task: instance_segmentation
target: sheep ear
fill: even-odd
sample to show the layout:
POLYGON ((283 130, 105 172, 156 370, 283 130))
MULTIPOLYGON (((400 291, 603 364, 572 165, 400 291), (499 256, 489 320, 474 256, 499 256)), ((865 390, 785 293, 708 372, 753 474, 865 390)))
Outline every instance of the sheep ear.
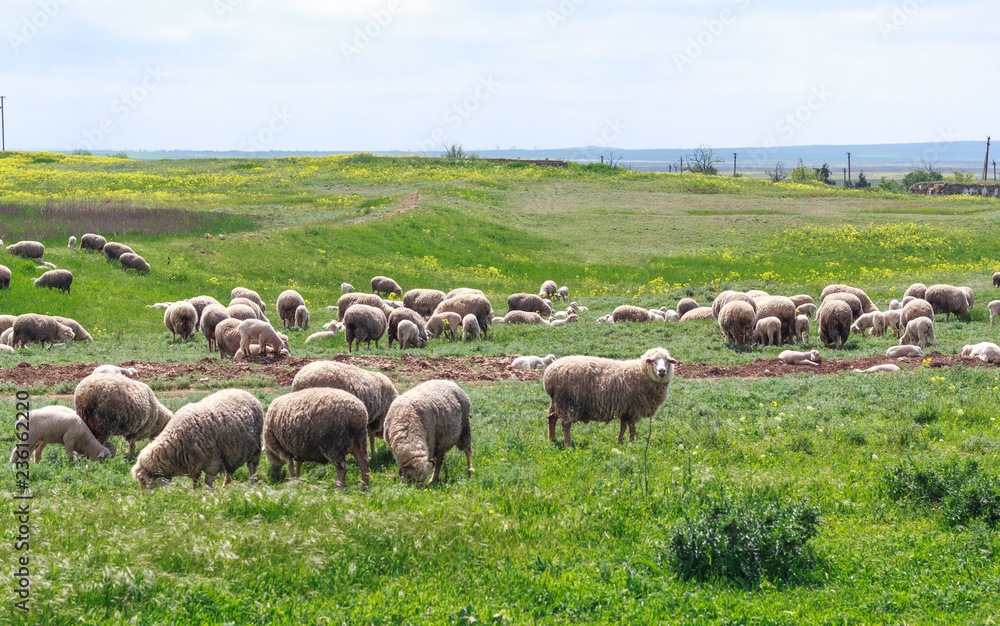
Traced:
POLYGON ((668 358, 668 362, 669 362, 674 365, 678 365, 683 364, 677 360, 673 358, 668 358))

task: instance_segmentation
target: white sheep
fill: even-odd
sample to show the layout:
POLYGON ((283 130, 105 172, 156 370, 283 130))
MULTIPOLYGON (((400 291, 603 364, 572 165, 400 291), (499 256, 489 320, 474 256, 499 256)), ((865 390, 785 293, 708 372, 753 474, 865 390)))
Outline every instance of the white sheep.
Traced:
POLYGON ((805 303, 796 306, 797 314, 801 314, 805 315, 809 317, 814 317, 818 307, 813 303, 805 303))
POLYGON ((453 342, 457 337, 457 332, 461 329, 463 320, 462 316, 454 312, 445 312, 432 315, 428 321, 425 328, 429 338, 435 339, 443 335, 447 335, 453 342))
POLYGON ((114 365, 107 364, 105 365, 101 365, 94 369, 92 373, 98 374, 114 374, 126 376, 133 378, 138 374, 138 370, 136 368, 126 367, 125 368, 114 365))
POLYGON ((901 345, 907 344, 914 345, 919 344, 921 349, 925 349, 927 344, 928 338, 936 348, 936 341, 934 333, 934 323, 929 319, 925 317, 919 317, 909 321, 899 343, 901 345))
POLYGON ((250 347, 253 342, 259 346, 259 354, 266 356, 266 352, 269 347, 274 356, 290 354, 288 342, 266 321, 250 319, 241 321, 237 329, 240 336, 240 354, 245 358, 250 358, 252 353, 250 347))
POLYGON ((917 358, 922 357, 922 351, 920 347, 915 345, 896 345, 888 348, 886 352, 886 356, 892 358, 917 358))
POLYGON ((157 309, 166 309, 175 302, 160 302, 150 305, 146 305, 145 309, 146 308, 157 309))
POLYGON ((781 336, 781 320, 777 317, 773 316, 769 316, 757 320, 753 334, 753 340, 763 345, 779 345, 781 336))
POLYGON ((820 353, 816 350, 806 352, 802 352, 789 350, 785 350, 778 355, 779 359, 790 365, 806 365, 819 366, 822 360, 820 353))
POLYGON ((555 362, 557 358, 554 354, 550 354, 544 357, 532 356, 522 356, 515 358, 509 366, 511 369, 522 370, 544 369, 549 365, 555 362))
POLYGON ((288 328, 295 325, 295 315, 297 308, 301 305, 305 305, 304 299, 297 291, 289 289, 282 292, 277 299, 277 311, 284 327, 288 328))
POLYGON ((1000 346, 991 342, 982 342, 977 344, 964 346, 961 355, 964 358, 975 358, 987 363, 996 364, 1000 364, 1000 346))
POLYGON ((902 307, 900 301, 896 299, 892 299, 889 304, 888 309, 891 310, 900 310, 902 307))
POLYGON ((876 310, 876 311, 865 313, 858 317, 851 327, 851 331, 862 335, 868 329, 873 336, 884 336, 886 325, 885 315, 881 312, 876 310))
POLYGON ((231 290, 231 299, 241 298, 245 298, 255 303, 259 307, 261 311, 266 311, 266 304, 257 291, 242 287, 236 287, 231 290))
POLYGON ((135 455, 135 441, 157 437, 172 417, 171 412, 158 402, 149 385, 118 374, 91 374, 79 382, 74 393, 74 402, 76 411, 93 433, 99 442, 104 443, 112 436, 121 434, 129 443, 129 456, 135 455))
POLYGON ((800 314, 796 316, 795 323, 795 338, 798 343, 809 343, 810 322, 806 314, 800 314))
POLYGON ((172 334, 172 342, 176 341, 176 337, 180 335, 182 341, 186 341, 195 334, 197 327, 198 314, 193 305, 186 301, 180 301, 174 303, 167 308, 164 315, 164 323, 167 328, 172 334))
POLYGON ((297 327, 303 330, 308 330, 309 324, 309 312, 306 306, 303 304, 297 307, 294 313, 294 322, 297 327))
POLYGON ((562 326, 570 323, 574 323, 578 322, 579 318, 576 314, 570 314, 567 318, 563 319, 555 320, 549 320, 549 324, 552 326, 562 326))
POLYGON ((328 339, 332 339, 338 335, 338 331, 334 330, 330 331, 322 331, 311 334, 305 341, 306 344, 316 341, 328 339))
POLYGON ((898 365, 893 364, 881 364, 875 365, 864 370, 854 368, 852 372, 863 373, 881 373, 885 372, 892 373, 897 373, 901 371, 898 365))
POLYGON ((46 272, 33 281, 35 287, 46 287, 50 290, 54 288, 61 290, 68 294, 71 294, 71 285, 73 281, 73 275, 69 270, 61 269, 55 269, 46 272))
POLYGON ((898 339, 903 329, 901 322, 901 317, 902 313, 901 309, 890 309, 884 313, 886 329, 891 330, 895 338, 898 339))
POLYGON ((350 352, 352 348, 352 343, 356 343, 356 348, 360 351, 360 344, 364 341, 369 348, 373 340, 377 350, 379 340, 385 334, 387 326, 387 319, 382 310, 365 304, 354 304, 349 307, 345 313, 343 320, 345 328, 345 338, 350 352))
POLYGON ((68 242, 68 249, 75 249, 77 244, 77 238, 74 236, 70 236, 68 242))
POLYGON ((480 338, 480 328, 475 314, 470 313, 465 316, 462 321, 462 342, 473 340, 478 341, 480 338))
POLYGON ((349 293, 354 292, 355 289, 353 285, 349 284, 350 283, 343 282, 341 285, 342 293, 349 293))
POLYGON ((399 322, 396 330, 396 334, 402 350, 413 348, 422 348, 426 346, 427 341, 426 336, 421 336, 420 329, 412 320, 404 319, 399 322))
POLYGON ((994 300, 988 303, 987 308, 990 313, 990 325, 992 326, 996 317, 1000 314, 1000 300, 994 300))
POLYGON ((557 291, 556 295, 554 296, 564 301, 568 298, 568 294, 569 290, 567 286, 561 286, 557 291))
POLYGON ((19 441, 11 453, 10 463, 27 462, 33 451, 35 464, 40 462, 43 451, 47 444, 64 444, 69 461, 73 460, 74 453, 82 454, 91 460, 103 460, 111 457, 116 452, 113 444, 102 445, 72 408, 56 405, 53 405, 29 411, 27 420, 21 419, 14 425, 19 441))
POLYGON ((29 343, 36 342, 44 344, 48 341, 52 345, 58 342, 65 342, 73 340, 75 334, 71 328, 60 323, 51 316, 28 313, 17 316, 13 323, 9 345, 16 349, 20 349, 29 343))

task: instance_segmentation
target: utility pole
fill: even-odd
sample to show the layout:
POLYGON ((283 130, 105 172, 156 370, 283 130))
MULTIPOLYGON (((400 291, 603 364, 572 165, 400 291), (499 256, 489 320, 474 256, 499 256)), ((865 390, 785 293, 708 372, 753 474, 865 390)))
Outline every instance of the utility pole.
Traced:
POLYGON ((5 138, 4 117, 3 108, 4 110, 3 101, 5 96, 0 95, 0 151, 5 151, 5 138))
POLYGON ((845 189, 847 186, 847 168, 842 168, 844 177, 844 183, 845 189))
POLYGON ((737 173, 736 169, 737 167, 737 154, 735 151, 733 154, 734 159, 733 176, 735 177, 737 173))
POLYGON ((845 183, 845 187, 852 187, 851 180, 851 153, 847 152, 848 165, 847 166, 847 173, 845 183))
POLYGON ((997 181, 997 173, 996 166, 997 164, 995 158, 993 161, 994 179, 994 181, 997 181))
POLYGON ((683 173, 683 157, 680 157, 680 173, 683 173))
POLYGON ((990 138, 988 135, 987 139, 986 152, 986 156, 985 158, 983 171, 982 180, 987 180, 988 172, 989 160, 989 156, 990 138))

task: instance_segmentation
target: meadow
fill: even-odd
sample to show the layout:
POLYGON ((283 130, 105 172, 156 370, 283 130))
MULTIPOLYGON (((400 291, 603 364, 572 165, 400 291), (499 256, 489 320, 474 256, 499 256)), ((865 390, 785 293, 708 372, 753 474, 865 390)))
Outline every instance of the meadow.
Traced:
MULTIPOLYGON (((400 484, 391 455, 380 441, 369 489, 363 490, 352 462, 345 491, 334 490, 332 469, 313 465, 298 482, 281 482, 262 460, 259 483, 249 485, 245 468, 228 488, 192 491, 187 480, 144 494, 128 474, 132 462, 122 454, 104 464, 68 461, 55 445, 31 471, 31 613, 21 614, 8 591, 0 614, 15 623, 186 624, 225 623, 773 623, 981 623, 1000 618, 998 369, 958 366, 885 376, 799 374, 779 378, 674 380, 668 400, 632 443, 617 444, 615 425, 576 425, 573 450, 546 441, 547 397, 539 382, 462 383, 472 400, 474 476, 466 478, 462 453, 451 451, 443 483, 420 488, 400 484), (733 574, 748 559, 730 545, 708 569, 688 559, 737 528, 747 540, 795 554, 753 575, 733 574), (762 523, 770 518, 792 528, 786 534, 762 523)), ((202 339, 172 343, 154 303, 207 294, 226 302, 234 285, 257 289, 272 308, 278 292, 293 287, 305 296, 315 327, 330 319, 343 281, 365 290, 372 275, 391 275, 405 288, 479 286, 502 315, 510 292, 535 292, 546 278, 570 287, 570 299, 590 307, 579 323, 560 328, 496 326, 487 342, 434 341, 418 355, 582 354, 630 359, 659 344, 683 362, 738 365, 778 355, 776 346, 736 352, 723 344, 715 324, 597 325, 593 320, 622 303, 673 307, 682 296, 707 304, 724 288, 814 295, 833 282, 864 287, 882 309, 914 282, 970 285, 978 298, 968 317, 936 322, 939 351, 956 355, 964 344, 996 339, 984 305, 994 298, 991 276, 1000 266, 997 201, 974 198, 930 198, 728 178, 631 172, 595 165, 557 169, 409 157, 352 156, 148 161, 17 152, 0 155, 0 239, 44 241, 47 260, 75 273, 72 296, 31 287, 35 263, 0 254, 15 276, 0 298, 0 313, 40 312, 77 318, 95 341, 0 355, 0 365, 213 360, 202 339), (93 231, 130 245, 153 265, 148 277, 124 272, 98 255, 66 249, 67 237, 93 231)), ((12 448, 16 392, 30 392, 33 406, 71 402, 72 385, 18 387, 0 383, 0 441, 12 448)), ((215 381, 159 381, 157 395, 172 410, 212 393, 215 381)), ((892 338, 854 337, 841 353, 818 345, 814 328, 811 343, 828 359, 883 355, 892 338)), ((292 355, 319 358, 346 351, 343 339, 306 346, 302 331, 290 333, 292 355)), ((254 376, 242 382, 265 404, 289 390, 254 376)), ((14 570, 17 528, 4 522, 0 562, 14 570)), ((0 495, 14 503, 15 477, 8 469, 0 495)), ((383 345, 364 354, 399 355, 383 345)), ((394 378, 401 392, 414 381, 394 378)))

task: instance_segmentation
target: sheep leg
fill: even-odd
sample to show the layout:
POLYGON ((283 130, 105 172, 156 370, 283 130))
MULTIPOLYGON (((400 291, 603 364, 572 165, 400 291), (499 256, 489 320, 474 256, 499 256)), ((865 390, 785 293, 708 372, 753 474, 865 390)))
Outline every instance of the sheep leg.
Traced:
POLYGON ((225 487, 231 483, 233 479, 231 474, 227 472, 226 477, 223 484, 223 487, 225 487))
POLYGON ((434 469, 431 480, 432 483, 438 482, 441 466, 443 465, 444 453, 434 458, 434 469))
POLYGON ((43 450, 47 444, 46 442, 39 442, 34 450, 34 458, 36 464, 40 462, 42 455, 43 450))
POLYGON ((467 476, 471 476, 474 472, 472 465, 472 451, 471 445, 464 450, 467 458, 467 476))
POLYGON ((573 446, 570 433, 572 424, 564 419, 562 424, 564 437, 564 446, 568 448, 574 447, 573 446))
POLYGON ((256 474, 258 466, 258 462, 251 461, 247 463, 249 474, 249 481, 252 485, 256 483, 256 474))
POLYGON ((375 454, 375 434, 369 434, 370 451, 369 458, 373 458, 375 454))
POLYGON ((619 444, 623 443, 624 435, 627 425, 627 417, 622 417, 620 420, 620 431, 618 441, 619 444))
POLYGON ((359 445, 361 446, 353 445, 351 451, 358 464, 361 473, 363 486, 368 488, 370 480, 369 460, 364 453, 365 444, 359 445))
POLYGON ((293 459, 289 458, 287 462, 287 468, 289 476, 289 478, 294 478, 295 476, 293 463, 293 459))
POLYGON ((337 477, 336 484, 338 489, 344 489, 346 486, 346 473, 347 471, 346 462, 341 462, 336 465, 337 471, 337 477))
POLYGON ((301 460, 297 460, 295 466, 295 477, 299 477, 301 473, 301 469, 303 461, 301 460))
POLYGON ((636 424, 634 421, 630 421, 629 424, 630 442, 634 442, 636 435, 636 424))
POLYGON ((549 434, 549 439, 550 441, 555 439, 555 430, 556 424, 558 417, 555 410, 554 403, 550 405, 548 414, 549 434))
POLYGON ((128 439, 129 447, 129 456, 131 457, 135 457, 135 439, 130 439, 129 441, 128 439))

